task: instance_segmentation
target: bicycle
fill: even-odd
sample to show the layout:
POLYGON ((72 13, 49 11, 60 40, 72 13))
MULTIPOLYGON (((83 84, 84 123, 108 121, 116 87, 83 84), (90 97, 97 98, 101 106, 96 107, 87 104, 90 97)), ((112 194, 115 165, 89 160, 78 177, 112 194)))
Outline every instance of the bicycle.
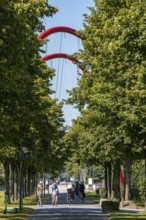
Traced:
POLYGON ((85 193, 83 192, 79 192, 79 196, 83 204, 83 202, 85 197, 85 193))
POLYGON ((71 189, 68 189, 67 192, 67 201, 70 206, 71 203, 74 199, 74 195, 71 189))

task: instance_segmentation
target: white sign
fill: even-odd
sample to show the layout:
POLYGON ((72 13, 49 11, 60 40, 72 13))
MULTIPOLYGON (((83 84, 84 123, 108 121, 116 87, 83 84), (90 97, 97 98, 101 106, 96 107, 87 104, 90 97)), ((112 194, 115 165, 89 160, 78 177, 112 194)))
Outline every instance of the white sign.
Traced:
POLYGON ((93 183, 93 179, 92 178, 88 178, 88 185, 92 185, 93 183))

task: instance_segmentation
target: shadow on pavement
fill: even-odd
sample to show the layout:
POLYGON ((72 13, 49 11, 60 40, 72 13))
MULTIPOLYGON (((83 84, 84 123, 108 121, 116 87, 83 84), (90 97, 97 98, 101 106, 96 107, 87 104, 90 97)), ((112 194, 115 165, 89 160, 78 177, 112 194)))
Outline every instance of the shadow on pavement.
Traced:
POLYGON ((56 206, 52 206, 51 197, 45 202, 43 203, 43 207, 37 208, 32 216, 30 216, 29 220, 43 220, 47 219, 52 220, 99 220, 105 220, 107 219, 106 215, 102 214, 101 208, 96 207, 98 206, 94 204, 87 198, 86 197, 82 204, 82 202, 79 196, 75 197, 74 202, 73 200, 70 206, 67 202, 67 195, 66 188, 62 188, 64 187, 62 183, 62 186, 60 186, 61 190, 57 207, 56 206))
POLYGON ((75 208, 71 207, 71 209, 66 208, 62 208, 54 207, 55 208, 39 209, 35 212, 35 219, 33 215, 32 217, 28 219, 30 220, 34 219, 38 220, 42 219, 57 220, 95 220, 99 219, 102 220, 106 219, 101 212, 102 211, 98 209, 82 208, 75 208))

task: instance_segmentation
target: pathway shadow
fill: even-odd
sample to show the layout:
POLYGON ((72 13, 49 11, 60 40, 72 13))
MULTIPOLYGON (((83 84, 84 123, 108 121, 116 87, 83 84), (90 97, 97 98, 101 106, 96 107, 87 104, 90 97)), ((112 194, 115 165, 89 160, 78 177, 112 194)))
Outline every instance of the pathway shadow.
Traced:
POLYGON ((95 205, 87 198, 86 197, 82 204, 82 202, 79 196, 75 197, 74 202, 73 200, 70 206, 67 202, 67 193, 61 192, 59 198, 58 204, 56 208, 56 206, 52 206, 51 197, 46 201, 43 203, 43 207, 37 208, 32 216, 30 216, 29 220, 47 220, 45 219, 54 220, 99 220, 105 220, 107 219, 106 215, 103 214, 101 210, 101 208, 99 208, 95 205))
MULTIPOLYGON (((72 204, 84 204, 89 205, 94 204, 92 201, 87 198, 84 199, 83 202, 82 202, 80 197, 78 196, 77 195, 71 203, 72 204)), ((62 204, 63 205, 64 204, 68 204, 67 199, 67 193, 60 193, 59 197, 58 204, 62 204)), ((49 204, 47 205, 51 204, 51 196, 48 200, 43 203, 44 204, 49 204)))
POLYGON ((106 218, 106 216, 103 216, 103 215, 99 209, 81 208, 74 208, 73 206, 69 209, 68 207, 64 208, 58 208, 59 206, 58 207, 41 209, 36 210, 35 215, 35 219, 33 215, 30 219, 29 217, 29 220, 37 219, 36 220, 44 219, 55 220, 96 220, 100 219, 101 220, 105 220, 106 218))

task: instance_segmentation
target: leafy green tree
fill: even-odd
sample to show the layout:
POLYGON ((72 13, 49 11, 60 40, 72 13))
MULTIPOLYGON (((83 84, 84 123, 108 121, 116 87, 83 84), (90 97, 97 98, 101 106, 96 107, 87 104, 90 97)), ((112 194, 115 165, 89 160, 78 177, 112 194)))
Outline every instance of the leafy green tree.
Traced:
MULTIPOLYGON (((32 155, 32 160, 27 163, 36 169, 36 161, 40 160, 44 163, 39 165, 39 170, 46 170, 46 161, 49 161, 48 166, 52 167, 53 161, 63 157, 64 152, 59 149, 62 145, 61 140, 57 142, 57 140, 61 139, 63 134, 63 116, 61 106, 57 104, 57 100, 54 100, 50 97, 53 91, 50 88, 50 82, 55 73, 46 66, 45 62, 40 60, 40 48, 43 42, 37 39, 37 33, 43 30, 44 28, 42 20, 45 16, 52 16, 57 10, 57 9, 49 5, 47 0, 27 0, 22 2, 18 1, 1 1, 0 4, 0 25, 2 32, 0 40, 1 49, 1 56, 0 75, 1 79, 0 86, 1 90, 0 111, 0 121, 1 125, 0 132, 1 160, 5 166, 7 159, 10 163, 14 160, 18 165, 21 150, 24 145, 32 155), (61 154, 54 157, 56 151, 61 154)), ((9 171, 9 166, 7 166, 4 173, 8 176, 6 185, 8 185, 9 171)), ((59 169, 59 166, 54 166, 49 170, 59 169)), ((9 185, 6 189, 6 193, 9 193, 9 185)))
MULTIPOLYGON (((96 145, 100 150, 96 152, 106 160, 111 160, 113 164, 119 166, 119 163, 128 163, 126 167, 130 167, 132 162, 135 158, 135 156, 139 157, 144 156, 145 146, 145 101, 145 32, 145 1, 127 1, 121 0, 117 1, 103 0, 101 1, 95 0, 95 7, 90 9, 92 15, 85 15, 84 26, 84 30, 80 32, 86 37, 83 43, 83 50, 80 51, 77 56, 80 59, 90 67, 88 72, 84 73, 80 78, 78 82, 78 87, 73 89, 70 93, 71 97, 68 102, 76 104, 80 110, 86 108, 90 119, 93 112, 93 123, 88 124, 92 131, 92 134, 95 133, 93 140, 93 146, 96 145)), ((130 185, 130 171, 129 173, 129 180, 126 176, 126 184, 130 185)), ((116 197, 118 197, 118 190, 116 197)))

